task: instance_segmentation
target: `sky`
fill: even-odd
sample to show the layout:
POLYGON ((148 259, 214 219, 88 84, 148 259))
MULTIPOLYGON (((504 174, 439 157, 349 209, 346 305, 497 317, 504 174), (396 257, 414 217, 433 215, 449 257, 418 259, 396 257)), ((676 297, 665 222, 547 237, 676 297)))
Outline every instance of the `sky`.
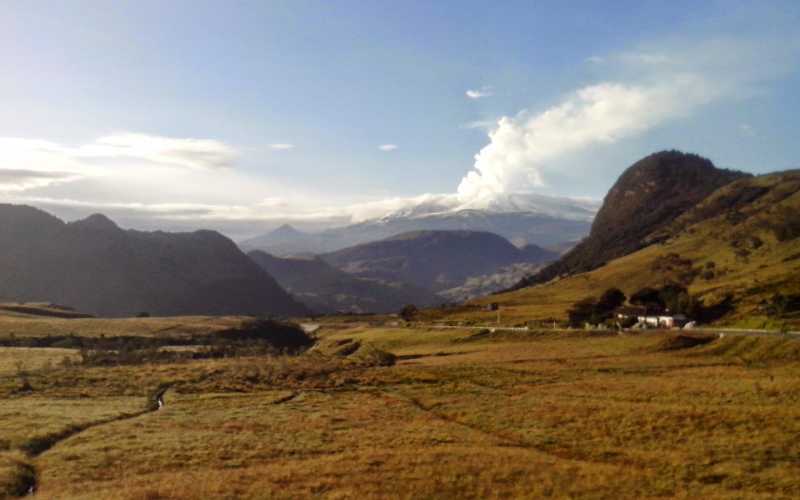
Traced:
POLYGON ((707 156, 719 166, 757 173, 800 167, 800 143, 796 139, 800 112, 800 3, 794 1, 571 1, 438 2, 390 1, 65 1, 0 1, 0 61, 0 202, 33 204, 68 219, 104 212, 126 227, 174 230, 213 228, 240 239, 289 221, 310 229, 366 219, 432 199, 448 207, 482 207, 508 194, 525 193, 600 200, 625 168, 648 153, 674 148, 707 156))

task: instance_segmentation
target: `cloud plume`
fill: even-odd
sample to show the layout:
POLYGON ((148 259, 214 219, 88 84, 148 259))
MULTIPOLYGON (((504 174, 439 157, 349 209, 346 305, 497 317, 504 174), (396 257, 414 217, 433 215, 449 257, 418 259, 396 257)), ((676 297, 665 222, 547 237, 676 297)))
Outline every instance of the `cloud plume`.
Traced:
POLYGON ((559 103, 541 112, 522 111, 515 116, 502 116, 489 131, 489 143, 476 155, 473 167, 458 185, 458 195, 462 200, 487 199, 504 193, 529 191, 546 184, 545 175, 550 164, 558 158, 598 145, 614 143, 637 135, 675 119, 689 115, 708 103, 728 98, 743 98, 755 93, 758 85, 794 66, 798 44, 771 44, 762 40, 757 41, 716 39, 710 41, 656 52, 644 50, 621 53, 604 59, 611 67, 612 75, 604 81, 573 91, 559 103))
POLYGON ((717 96, 717 90, 701 79, 688 75, 663 84, 649 85, 629 85, 618 83, 605 83, 589 86, 579 90, 558 105, 538 114, 523 112, 514 117, 502 117, 489 133, 490 143, 475 156, 474 170, 468 173, 458 187, 459 195, 467 199, 491 197, 502 193, 539 187, 545 184, 543 174, 546 162, 560 155, 578 150, 594 144, 611 143, 651 128, 669 119, 683 115, 696 106, 706 103, 717 96))

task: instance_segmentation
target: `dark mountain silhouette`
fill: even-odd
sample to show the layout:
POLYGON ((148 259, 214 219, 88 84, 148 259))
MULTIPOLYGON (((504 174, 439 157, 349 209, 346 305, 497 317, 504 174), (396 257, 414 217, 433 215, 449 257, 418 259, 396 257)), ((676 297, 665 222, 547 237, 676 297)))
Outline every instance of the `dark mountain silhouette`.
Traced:
POLYGON ((514 289, 545 282, 557 277, 588 271, 599 267, 611 260, 631 253, 647 245, 646 237, 671 223, 682 214, 693 207, 717 189, 734 181, 750 175, 741 172, 716 168, 711 161, 694 154, 688 154, 673 150, 656 153, 639 160, 625 171, 608 193, 593 223, 589 236, 561 258, 538 273, 521 281, 514 289))
POLYGON ((375 313, 398 312, 404 306, 412 303, 420 306, 434 305, 443 301, 428 290, 402 283, 384 283, 375 280, 359 278, 339 270, 319 258, 282 258, 273 256, 261 251, 253 251, 248 254, 253 260, 278 281, 280 285, 317 312, 331 313, 336 312, 375 313))
POLYGON ((0 205, 0 301, 44 301, 69 305, 80 311, 102 316, 128 316, 143 312, 157 315, 222 314, 283 315, 306 313, 307 309, 283 290, 277 282, 239 250, 233 242, 216 232, 202 231, 187 233, 144 232, 121 229, 108 218, 99 214, 68 224, 45 212, 28 206, 0 205))
POLYGON ((521 251, 502 237, 492 233, 472 231, 417 231, 402 234, 379 241, 359 245, 321 256, 325 261, 350 274, 360 277, 381 280, 387 282, 401 282, 410 283, 436 292, 459 286, 469 277, 494 273, 501 267, 517 263, 541 263, 557 258, 556 254, 531 244, 521 251))

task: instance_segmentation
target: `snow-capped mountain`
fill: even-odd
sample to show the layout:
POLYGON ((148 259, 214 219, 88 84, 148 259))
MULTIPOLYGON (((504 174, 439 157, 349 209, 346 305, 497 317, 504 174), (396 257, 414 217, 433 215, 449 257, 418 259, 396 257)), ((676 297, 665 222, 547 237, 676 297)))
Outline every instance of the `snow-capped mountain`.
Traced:
POLYGON ((378 219, 385 220, 395 218, 408 218, 432 216, 432 215, 443 216, 461 213, 478 211, 495 214, 524 213, 578 221, 592 221, 601 203, 596 200, 576 198, 550 196, 534 193, 509 193, 507 194, 496 194, 489 198, 480 198, 463 201, 456 195, 445 195, 428 199, 423 199, 418 202, 390 212, 378 219))
POLYGON ((317 233, 304 233, 291 228, 283 227, 271 233, 242 242, 241 246, 247 250, 259 249, 276 255, 317 254, 334 251, 355 245, 387 238, 404 232, 423 230, 467 230, 492 232, 501 235, 516 245, 535 244, 540 246, 562 248, 567 244, 581 240, 587 233, 600 202, 582 199, 554 197, 537 194, 505 194, 486 199, 463 202, 454 195, 426 197, 380 216, 341 227, 333 228, 317 233))

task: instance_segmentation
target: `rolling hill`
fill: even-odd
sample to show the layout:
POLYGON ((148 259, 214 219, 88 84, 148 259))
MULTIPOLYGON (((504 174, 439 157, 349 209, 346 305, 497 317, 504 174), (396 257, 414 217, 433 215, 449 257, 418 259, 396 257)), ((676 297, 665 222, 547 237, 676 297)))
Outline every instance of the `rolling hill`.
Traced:
POLYGON ((3 243, 0 253, 0 301, 16 302, 49 302, 71 306, 82 312, 109 317, 129 316, 144 312, 158 316, 202 314, 290 315, 307 313, 307 309, 283 290, 276 281, 241 252, 233 242, 216 232, 202 231, 187 233, 144 232, 121 229, 105 216, 95 215, 76 222, 66 223, 47 213, 28 206, 0 205, 0 239, 3 243))
POLYGON ((409 283, 436 292, 461 286, 468 277, 490 274, 505 266, 520 263, 542 263, 556 258, 557 254, 533 245, 519 249, 502 237, 492 233, 473 231, 414 231, 378 241, 355 246, 321 256, 324 260, 339 269, 355 276, 389 282, 409 283))
POLYGON ((261 251, 253 251, 247 255, 278 281, 280 285, 316 312, 325 313, 345 312, 350 313, 363 313, 370 312, 381 313, 398 312, 404 306, 411 303, 421 306, 434 305, 443 301, 431 292, 425 289, 402 283, 384 283, 376 280, 359 278, 339 270, 319 258, 282 258, 273 256, 261 251))
MULTIPOLYGON (((659 287, 669 283, 682 284, 705 307, 718 309, 721 313, 716 323, 748 327, 780 327, 785 324, 795 328, 800 325, 800 171, 787 171, 755 177, 738 176, 738 180, 728 183, 682 213, 657 224, 653 231, 641 239, 644 247, 614 259, 592 270, 475 301, 474 306, 499 301, 505 322, 515 323, 533 320, 564 320, 568 309, 576 302, 588 296, 597 296, 610 287, 618 287, 629 296, 644 287, 659 287)), ((477 308, 466 308, 448 315, 448 319, 483 321, 491 318, 477 308)))
POLYGON ((712 162, 699 156, 675 151, 663 151, 648 156, 636 162, 625 171, 608 193, 592 225, 589 236, 558 260, 538 273, 520 282, 517 288, 546 282, 554 278, 592 270, 611 260, 631 253, 647 245, 646 238, 697 204, 718 188, 749 175, 740 172, 716 168, 712 162))

